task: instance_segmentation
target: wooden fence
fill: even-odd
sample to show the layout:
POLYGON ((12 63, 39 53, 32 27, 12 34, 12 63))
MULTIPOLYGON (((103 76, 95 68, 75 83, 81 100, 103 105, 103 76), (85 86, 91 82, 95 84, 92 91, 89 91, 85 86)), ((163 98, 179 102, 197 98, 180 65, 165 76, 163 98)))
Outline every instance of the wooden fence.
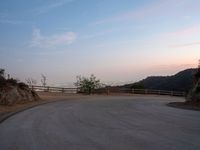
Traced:
POLYGON ((30 86, 31 89, 37 91, 52 92, 58 92, 65 93, 74 94, 79 92, 79 89, 77 88, 68 88, 58 87, 44 86, 30 86))
MULTIPOLYGON (((185 96, 186 94, 185 92, 177 91, 171 91, 161 90, 143 89, 136 89, 118 88, 108 88, 108 87, 106 88, 98 89, 93 92, 96 94, 109 94, 107 95, 114 93, 121 93, 138 94, 145 94, 162 95, 179 96, 185 96)), ((57 92, 73 94, 80 93, 80 89, 78 88, 66 88, 60 87, 40 86, 31 86, 30 88, 33 90, 37 91, 52 92, 57 92)))
POLYGON ((102 88, 104 89, 99 89, 95 90, 95 93, 100 94, 105 93, 109 94, 114 93, 123 93, 138 94, 146 94, 161 95, 179 96, 183 96, 183 98, 186 94, 185 92, 179 91, 172 91, 160 90, 144 89, 136 89, 120 88, 102 88))
POLYGON ((145 89, 132 89, 132 93, 139 94, 148 94, 163 95, 178 96, 184 96, 187 94, 184 92, 177 91, 173 91, 159 90, 145 89))

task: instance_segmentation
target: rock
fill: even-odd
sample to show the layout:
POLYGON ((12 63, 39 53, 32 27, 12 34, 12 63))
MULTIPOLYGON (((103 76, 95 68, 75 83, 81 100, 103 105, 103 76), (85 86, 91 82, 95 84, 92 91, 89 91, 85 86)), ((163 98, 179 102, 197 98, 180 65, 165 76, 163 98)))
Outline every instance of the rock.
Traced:
POLYGON ((14 86, 8 85, 10 86, 7 86, 2 89, 1 88, 0 95, 0 104, 3 105, 13 105, 17 103, 22 103, 27 102, 36 101, 40 99, 36 92, 33 91, 26 86, 27 87, 14 86))

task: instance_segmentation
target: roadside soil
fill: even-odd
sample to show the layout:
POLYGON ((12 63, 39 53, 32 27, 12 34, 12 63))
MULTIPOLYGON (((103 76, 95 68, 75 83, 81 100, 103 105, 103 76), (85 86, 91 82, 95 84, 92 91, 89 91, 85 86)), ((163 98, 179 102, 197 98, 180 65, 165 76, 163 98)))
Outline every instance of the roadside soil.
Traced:
MULTIPOLYGON (((65 100, 71 100, 87 98, 93 96, 108 96, 107 94, 93 95, 74 94, 63 93, 49 92, 48 92, 37 92, 37 93, 41 99, 36 101, 20 103, 14 105, 8 106, 0 105, 0 119, 1 121, 1 117, 6 115, 7 114, 15 112, 29 108, 39 105, 53 102, 65 100)), ((132 94, 109 94, 109 96, 126 96, 132 96, 132 94)))
POLYGON ((170 102, 172 103, 168 103, 167 105, 172 107, 184 109, 193 110, 200 111, 200 103, 195 103, 197 102, 193 103, 195 102, 170 102))

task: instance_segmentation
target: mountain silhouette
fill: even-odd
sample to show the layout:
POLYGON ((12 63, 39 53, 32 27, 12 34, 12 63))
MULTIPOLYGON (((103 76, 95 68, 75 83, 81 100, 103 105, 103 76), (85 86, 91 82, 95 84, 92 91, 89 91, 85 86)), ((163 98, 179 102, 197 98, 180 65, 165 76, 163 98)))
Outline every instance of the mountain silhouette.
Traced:
POLYGON ((131 84, 127 84, 120 87, 123 88, 133 88, 138 89, 136 88, 143 89, 148 89, 161 90, 178 91, 182 91, 187 92, 192 88, 194 80, 193 76, 197 69, 196 69, 190 68, 192 69, 188 69, 181 71, 174 75, 170 76, 151 76, 138 82, 133 83, 131 84))

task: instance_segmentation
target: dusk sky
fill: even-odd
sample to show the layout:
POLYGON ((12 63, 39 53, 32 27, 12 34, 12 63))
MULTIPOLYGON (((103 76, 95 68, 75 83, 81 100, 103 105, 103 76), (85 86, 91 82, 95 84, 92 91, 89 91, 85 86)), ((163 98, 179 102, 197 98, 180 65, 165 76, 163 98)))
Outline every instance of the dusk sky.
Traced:
POLYGON ((99 78, 102 82, 110 84, 121 84, 136 81, 151 75, 170 75, 187 68, 196 67, 200 56, 200 0, 0 0, 0 68, 6 69, 6 72, 23 81, 27 78, 35 78, 40 85, 41 74, 47 75, 47 84, 57 86, 72 86, 76 79, 77 75, 87 76, 93 74, 99 78))

